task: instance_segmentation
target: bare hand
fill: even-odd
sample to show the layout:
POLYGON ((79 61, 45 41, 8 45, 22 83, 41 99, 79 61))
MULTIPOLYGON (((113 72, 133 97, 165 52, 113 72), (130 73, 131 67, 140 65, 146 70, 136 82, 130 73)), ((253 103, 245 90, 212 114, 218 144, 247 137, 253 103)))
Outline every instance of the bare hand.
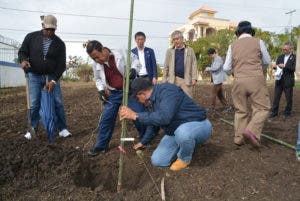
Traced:
POLYGON ((198 80, 192 79, 192 86, 195 86, 197 81, 198 80))
POLYGON ((154 84, 157 84, 158 81, 157 78, 154 77, 152 80, 153 85, 154 84))
POLYGON ((136 113, 129 108, 125 106, 121 106, 120 110, 120 114, 119 117, 120 115, 120 120, 127 119, 132 120, 136 120, 136 113))
POLYGON ((282 68, 286 65, 283 64, 278 64, 278 67, 282 68))
POLYGON ((144 147, 144 145, 140 142, 136 144, 132 147, 136 150, 143 149, 144 147))
POLYGON ((25 70, 31 67, 29 62, 25 60, 21 62, 20 65, 23 70, 25 70))
POLYGON ((45 83, 47 84, 43 87, 48 90, 48 93, 50 93, 54 88, 56 84, 54 83, 56 82, 51 81, 47 83, 45 83))

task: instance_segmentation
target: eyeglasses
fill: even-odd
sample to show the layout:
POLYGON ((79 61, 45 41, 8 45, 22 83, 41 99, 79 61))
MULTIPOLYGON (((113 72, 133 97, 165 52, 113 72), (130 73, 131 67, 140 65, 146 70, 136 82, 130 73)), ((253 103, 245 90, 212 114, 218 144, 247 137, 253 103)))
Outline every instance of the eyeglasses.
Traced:
POLYGON ((54 32, 56 30, 53 28, 46 28, 43 30, 54 32))

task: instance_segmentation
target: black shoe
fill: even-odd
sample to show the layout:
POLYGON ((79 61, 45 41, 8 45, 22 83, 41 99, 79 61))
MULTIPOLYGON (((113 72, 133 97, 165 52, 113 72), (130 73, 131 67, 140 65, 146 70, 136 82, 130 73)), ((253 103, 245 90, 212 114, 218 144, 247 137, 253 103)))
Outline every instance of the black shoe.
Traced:
POLYGON ((93 148, 88 152, 88 155, 92 157, 96 156, 100 154, 104 154, 109 150, 105 149, 93 148))
POLYGON ((274 118, 278 116, 278 114, 276 113, 271 113, 269 117, 270 118, 274 118))

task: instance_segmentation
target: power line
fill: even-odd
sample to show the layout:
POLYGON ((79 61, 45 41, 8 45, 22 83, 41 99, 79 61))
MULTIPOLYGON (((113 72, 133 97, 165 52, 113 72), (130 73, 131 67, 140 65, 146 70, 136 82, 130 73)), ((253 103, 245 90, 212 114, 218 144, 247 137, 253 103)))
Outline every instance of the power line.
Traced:
MULTIPOLYGON (((89 33, 85 33, 69 32, 57 32, 58 34, 69 35, 73 35, 90 36, 96 36, 113 37, 128 37, 128 35, 123 34, 103 34, 89 33)), ((0 30, 9 31, 23 32, 26 33, 32 32, 32 30, 19 29, 9 28, 1 28, 0 26, 0 30)), ((166 36, 152 36, 150 35, 147 37, 152 38, 166 39, 170 37, 166 36)))
MULTIPOLYGON (((67 13, 57 12, 47 12, 39 10, 35 10, 19 9, 5 7, 1 7, 0 5, 0 9, 16 11, 33 13, 37 13, 41 14, 41 13, 45 14, 49 14, 49 13, 57 15, 61 15, 78 17, 82 17, 97 18, 106 19, 121 20, 128 21, 129 19, 130 18, 114 17, 102 16, 94 15, 76 14, 67 13)), ((137 19, 134 19, 134 21, 145 22, 159 23, 174 24, 185 24, 185 22, 166 21, 158 20, 137 19)))
MULTIPOLYGON (((76 14, 67 13, 57 12, 49 12, 38 10, 37 10, 18 9, 5 7, 0 6, 0 9, 17 11, 22 12, 37 13, 42 14, 40 13, 47 14, 51 13, 53 14, 69 16, 79 17, 83 17, 96 18, 105 19, 122 20, 127 21, 130 19, 128 18, 114 17, 102 16, 94 15, 76 14)), ((187 22, 180 22, 170 21, 154 20, 138 19, 134 19, 135 21, 144 22, 158 23, 173 24, 179 24, 181 25, 189 23, 187 22)), ((278 28, 285 27, 287 26, 257 26, 257 28, 278 28)), ((226 27, 220 26, 214 26, 214 28, 224 28, 226 27)), ((110 34, 109 34, 106 36, 115 36, 110 34)), ((103 35, 102 33, 102 36, 105 36, 105 34, 103 35)), ((122 37, 125 37, 123 34, 122 37)), ((79 34, 77 33, 76 33, 74 34, 79 34)), ((96 35, 94 34, 93 34, 91 35, 96 35)), ((117 34, 116 36, 118 36, 117 34)))

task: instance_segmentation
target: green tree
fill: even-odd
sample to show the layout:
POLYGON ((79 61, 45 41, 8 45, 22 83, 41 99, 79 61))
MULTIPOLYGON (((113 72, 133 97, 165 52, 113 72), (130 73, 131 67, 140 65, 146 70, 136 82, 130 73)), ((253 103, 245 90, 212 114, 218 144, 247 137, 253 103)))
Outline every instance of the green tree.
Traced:
POLYGON ((234 32, 233 30, 223 29, 218 31, 214 34, 207 37, 197 39, 196 41, 192 42, 186 42, 194 49, 197 59, 198 69, 203 72, 205 68, 211 64, 211 60, 207 54, 207 50, 210 48, 215 48, 218 52, 221 57, 225 58, 228 48, 229 44, 233 41, 235 37, 234 32))

